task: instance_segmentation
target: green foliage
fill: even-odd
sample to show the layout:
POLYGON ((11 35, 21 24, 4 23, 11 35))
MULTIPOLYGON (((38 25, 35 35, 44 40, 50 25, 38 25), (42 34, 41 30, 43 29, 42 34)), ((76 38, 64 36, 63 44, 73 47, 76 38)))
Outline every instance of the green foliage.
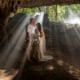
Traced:
POLYGON ((56 6, 49 6, 48 9, 48 16, 51 21, 55 20, 56 19, 55 15, 56 17, 56 8, 55 10, 56 6))
POLYGON ((76 4, 72 5, 68 5, 60 6, 62 5, 57 5, 57 8, 56 5, 52 6, 49 6, 48 9, 49 9, 48 12, 49 10, 48 15, 50 20, 53 21, 57 19, 57 21, 61 21, 63 19, 68 17, 69 15, 69 10, 70 10, 77 15, 80 16, 80 4, 76 4), (56 16, 56 14, 57 14, 57 15, 56 16))
POLYGON ((18 13, 25 13, 26 15, 30 13, 34 13, 38 11, 38 8, 22 8, 18 10, 18 13))
POLYGON ((57 21, 55 20, 60 21, 64 20, 63 19, 68 17, 70 13, 69 11, 71 10, 72 12, 79 16, 80 16, 80 4, 74 4, 72 5, 61 5, 63 6, 59 5, 55 5, 42 7, 30 8, 19 9, 18 12, 22 12, 26 14, 33 13, 41 11, 43 11, 48 14, 48 19, 49 17, 50 21, 57 21))

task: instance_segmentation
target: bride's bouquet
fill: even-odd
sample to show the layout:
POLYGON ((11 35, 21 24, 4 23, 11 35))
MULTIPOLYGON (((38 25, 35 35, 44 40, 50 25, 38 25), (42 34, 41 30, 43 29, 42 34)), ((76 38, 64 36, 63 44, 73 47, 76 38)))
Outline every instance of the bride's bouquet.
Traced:
POLYGON ((38 44, 39 44, 40 40, 40 35, 39 34, 35 34, 33 38, 33 43, 38 44))

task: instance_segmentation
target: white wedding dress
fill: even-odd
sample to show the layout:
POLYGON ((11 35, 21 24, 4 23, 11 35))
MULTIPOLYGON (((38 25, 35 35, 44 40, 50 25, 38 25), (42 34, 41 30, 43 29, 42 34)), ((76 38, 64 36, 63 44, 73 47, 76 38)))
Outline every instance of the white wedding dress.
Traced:
MULTIPOLYGON (((46 44, 45 35, 44 33, 42 37, 40 37, 40 42, 39 46, 41 53, 40 61, 46 61, 54 59, 53 58, 53 56, 46 54, 46 44)), ((42 28, 43 34, 44 32, 42 28)))

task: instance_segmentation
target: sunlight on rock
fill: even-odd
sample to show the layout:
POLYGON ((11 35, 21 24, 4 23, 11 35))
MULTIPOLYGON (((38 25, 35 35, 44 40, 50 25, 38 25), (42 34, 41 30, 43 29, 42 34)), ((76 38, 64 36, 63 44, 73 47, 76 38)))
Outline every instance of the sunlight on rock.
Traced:
POLYGON ((80 70, 76 68, 72 65, 70 65, 69 68, 69 73, 76 77, 78 80, 80 80, 80 70))
POLYGON ((61 66, 63 66, 64 62, 63 60, 57 60, 57 64, 61 66))
POLYGON ((73 65, 70 65, 69 68, 69 72, 70 74, 74 74, 76 69, 76 67, 75 69, 73 65))
POLYGON ((15 77, 18 72, 18 70, 11 69, 13 70, 9 71, 5 70, 0 70, 0 80, 11 80, 15 77))
POLYGON ((53 70, 54 70, 54 66, 53 65, 49 65, 45 68, 50 71, 53 70))
POLYGON ((80 73, 76 71, 72 70, 69 70, 69 73, 76 77, 78 80, 80 80, 80 73))
POLYGON ((75 72, 73 70, 69 70, 69 73, 72 74, 75 72))

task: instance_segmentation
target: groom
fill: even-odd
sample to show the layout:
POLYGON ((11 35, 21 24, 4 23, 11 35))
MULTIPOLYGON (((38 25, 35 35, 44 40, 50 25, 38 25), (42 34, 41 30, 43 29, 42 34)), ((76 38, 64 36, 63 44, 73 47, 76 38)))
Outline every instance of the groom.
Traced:
POLYGON ((36 29, 37 27, 36 28, 36 23, 34 18, 32 18, 31 17, 30 22, 27 28, 27 33, 29 41, 26 53, 27 55, 27 59, 30 60, 31 55, 30 51, 31 53, 32 41, 35 34, 36 29))

